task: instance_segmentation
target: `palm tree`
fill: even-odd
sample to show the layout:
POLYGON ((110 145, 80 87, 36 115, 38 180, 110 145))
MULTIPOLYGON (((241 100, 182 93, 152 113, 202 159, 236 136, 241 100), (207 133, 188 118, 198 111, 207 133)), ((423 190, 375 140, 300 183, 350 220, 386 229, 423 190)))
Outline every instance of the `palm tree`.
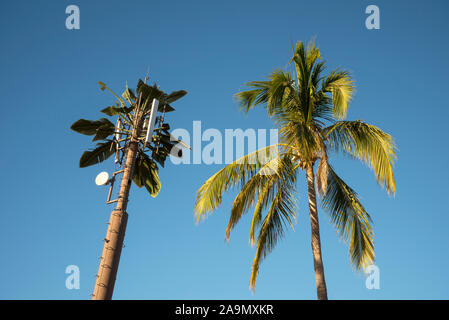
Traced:
POLYGON ((182 90, 166 94, 155 84, 151 86, 146 84, 147 77, 145 82, 140 79, 137 85, 137 95, 127 86, 121 97, 116 94, 103 83, 99 82, 102 90, 109 90, 117 99, 116 104, 100 111, 110 117, 117 116, 116 125, 105 117, 95 121, 80 119, 71 126, 72 130, 85 135, 94 136, 93 141, 103 141, 97 143, 96 148, 83 152, 79 162, 79 167, 86 167, 102 162, 115 153, 115 164, 124 165, 123 170, 116 171, 123 174, 116 208, 111 214, 93 297, 97 300, 110 300, 112 296, 125 233, 128 216, 126 210, 132 180, 140 188, 145 187, 152 197, 156 197, 161 188, 158 172, 158 164, 163 167, 167 156, 172 155, 181 156, 182 152, 176 145, 179 141, 170 136, 168 123, 164 123, 165 112, 169 112, 174 110, 169 104, 183 97, 187 92, 182 90), (159 121, 160 127, 155 129, 156 134, 148 144, 146 140, 146 135, 149 117, 151 113, 151 104, 155 98, 159 101, 158 110, 163 113, 159 121), (145 152, 151 151, 151 157, 145 152))
POLYGON ((198 221, 220 205, 223 193, 231 188, 238 186, 240 190, 233 203, 225 237, 229 241, 230 232, 244 214, 254 207, 249 239, 251 246, 255 245, 255 233, 258 228, 257 249, 253 263, 249 289, 255 288, 260 263, 271 251, 284 233, 286 225, 292 225, 296 218, 296 178, 300 169, 305 171, 307 180, 311 231, 311 241, 318 299, 328 299, 322 257, 316 193, 321 197, 322 207, 329 213, 331 221, 340 235, 349 245, 350 262, 357 269, 364 269, 374 262, 373 234, 371 217, 360 202, 355 191, 345 183, 333 169, 328 158, 331 152, 341 152, 364 162, 373 170, 379 184, 390 194, 395 194, 395 182, 392 167, 396 159, 394 139, 379 128, 361 121, 345 121, 349 104, 354 92, 354 83, 349 72, 337 69, 324 76, 325 63, 313 40, 307 45, 299 41, 294 49, 290 63, 294 65, 296 72, 296 80, 287 72, 277 69, 272 72, 266 81, 255 81, 245 84, 250 88, 235 95, 245 113, 259 105, 263 105, 279 129, 280 134, 279 143, 249 154, 226 166, 207 180, 198 190, 194 211, 198 221), (268 213, 261 216, 266 208, 268 213), (318 162, 315 172, 314 164, 318 162))

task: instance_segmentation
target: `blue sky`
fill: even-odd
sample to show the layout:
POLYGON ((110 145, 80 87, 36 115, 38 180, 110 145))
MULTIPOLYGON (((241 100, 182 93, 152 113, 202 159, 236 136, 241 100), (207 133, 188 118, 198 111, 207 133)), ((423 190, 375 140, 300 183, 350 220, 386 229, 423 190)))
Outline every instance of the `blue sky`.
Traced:
MULTIPOLYGON (((341 67, 352 71, 358 88, 347 118, 364 120, 381 128, 394 136, 398 147, 398 161, 395 167, 397 194, 392 199, 378 186, 372 173, 364 164, 339 156, 332 158, 334 167, 358 193, 374 221, 376 259, 380 272, 380 290, 368 290, 365 286, 365 275, 353 271, 349 261, 346 244, 340 241, 325 212, 319 211, 324 262, 329 299, 445 299, 449 298, 448 277, 449 259, 447 255, 449 218, 447 206, 448 154, 447 144, 449 47, 447 17, 449 6, 447 1, 168 1, 10 1, 3 4, 0 13, 0 74, 3 150, 0 159, 0 189, 2 202, 0 244, 0 299, 89 299, 92 292, 111 206, 104 205, 108 190, 94 185, 94 177, 99 171, 113 171, 111 162, 84 169, 77 168, 80 154, 92 145, 89 138, 75 133, 68 128, 78 118, 97 119, 103 115, 98 111, 114 102, 113 97, 100 91, 96 82, 102 81, 120 93, 127 80, 131 87, 150 69, 150 81, 155 81, 166 91, 186 89, 189 95, 175 103, 176 112, 169 114, 168 120, 172 127, 192 130, 192 121, 201 119, 203 128, 273 128, 263 109, 256 110, 247 116, 239 111, 232 96, 248 81, 261 80, 276 67, 285 68, 291 53, 290 39, 306 41, 315 37, 329 68, 341 67), (380 30, 366 30, 364 9, 372 3, 380 7, 380 30), (71 4, 79 5, 81 13, 81 30, 67 30, 65 8, 71 4), (77 264, 81 273, 80 290, 67 290, 65 267, 77 264)), ((256 250, 248 245, 249 220, 245 219, 237 226, 228 245, 223 238, 235 191, 226 195, 220 209, 203 222, 195 226, 193 215, 195 193, 202 183, 223 165, 174 165, 169 162, 160 174, 164 186, 155 200, 138 188, 132 188, 128 211, 130 216, 114 295, 115 299, 316 299, 304 174, 299 176, 299 206, 297 223, 262 264, 255 293, 248 291, 250 268, 256 250)))

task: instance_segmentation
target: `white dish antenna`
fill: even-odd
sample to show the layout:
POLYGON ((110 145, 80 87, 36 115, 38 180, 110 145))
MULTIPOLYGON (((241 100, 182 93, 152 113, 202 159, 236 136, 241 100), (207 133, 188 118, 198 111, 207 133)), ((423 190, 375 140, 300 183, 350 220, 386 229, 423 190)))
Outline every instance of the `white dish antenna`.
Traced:
POLYGON ((146 141, 147 143, 151 143, 152 141, 152 136, 155 124, 157 113, 159 102, 157 99, 154 99, 152 105, 151 113, 150 114, 147 132, 146 137, 146 141))
POLYGON ((95 181, 96 185, 100 186, 105 185, 107 185, 109 182, 109 174, 106 172, 101 172, 96 176, 95 181))

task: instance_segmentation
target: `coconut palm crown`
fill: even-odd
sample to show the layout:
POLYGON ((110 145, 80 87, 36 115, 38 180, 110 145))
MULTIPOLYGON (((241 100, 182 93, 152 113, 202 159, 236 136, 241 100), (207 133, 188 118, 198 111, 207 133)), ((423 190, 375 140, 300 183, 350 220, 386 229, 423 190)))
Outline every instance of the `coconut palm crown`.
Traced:
POLYGON ((355 89, 353 79, 348 71, 337 69, 325 75, 325 63, 313 40, 306 45, 298 40, 290 62, 296 70, 296 77, 280 69, 275 69, 265 81, 253 81, 246 84, 249 89, 235 94, 241 109, 247 113, 256 106, 264 106, 269 116, 279 129, 279 143, 253 152, 226 166, 207 180, 198 191, 194 210, 197 222, 219 207, 224 192, 236 186, 240 190, 233 203, 225 237, 229 242, 230 232, 244 214, 254 207, 249 236, 250 245, 258 244, 250 279, 250 289, 254 289, 261 261, 271 252, 289 224, 292 228, 296 217, 296 187, 298 170, 305 170, 307 179, 310 217, 312 234, 312 247, 318 299, 328 299, 321 252, 316 195, 317 190, 323 208, 328 214, 339 235, 349 244, 350 263, 358 270, 365 268, 374 262, 374 251, 372 219, 359 200, 356 193, 334 170, 329 161, 331 153, 344 153, 365 163, 372 169, 379 184, 392 196, 395 192, 395 181, 392 167, 396 159, 394 138, 377 127, 360 120, 352 121, 345 120, 355 89))

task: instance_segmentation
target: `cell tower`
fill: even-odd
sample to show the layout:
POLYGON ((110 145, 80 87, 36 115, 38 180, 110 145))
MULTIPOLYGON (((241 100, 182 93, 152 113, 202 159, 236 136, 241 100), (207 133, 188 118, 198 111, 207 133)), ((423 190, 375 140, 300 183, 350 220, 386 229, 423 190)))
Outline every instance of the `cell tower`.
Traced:
POLYGON ((138 97, 127 87, 121 99, 103 83, 99 82, 102 90, 108 89, 119 100, 116 106, 107 108, 101 111, 110 116, 117 116, 117 120, 115 125, 105 118, 95 121, 81 119, 74 123, 71 128, 80 133, 88 135, 95 135, 93 141, 104 139, 105 143, 99 143, 95 150, 84 152, 80 160, 80 167, 85 167, 102 161, 113 155, 116 168, 111 177, 106 171, 98 174, 95 180, 96 184, 102 186, 110 185, 106 204, 117 204, 111 214, 108 225, 94 290, 92 296, 94 300, 108 300, 112 298, 128 218, 127 207, 129 194, 132 181, 139 187, 145 187, 154 198, 160 190, 160 182, 157 174, 158 168, 157 163, 163 166, 166 157, 171 155, 181 158, 183 143, 169 134, 170 126, 164 122, 166 113, 174 110, 169 104, 184 96, 187 92, 182 90, 166 94, 155 85, 151 86, 146 84, 148 77, 144 81, 140 80, 137 86, 138 97), (121 175, 119 194, 116 199, 111 199, 116 180, 121 175), (130 106, 126 106, 125 99, 130 106), (151 151, 151 155, 146 154, 151 151))

